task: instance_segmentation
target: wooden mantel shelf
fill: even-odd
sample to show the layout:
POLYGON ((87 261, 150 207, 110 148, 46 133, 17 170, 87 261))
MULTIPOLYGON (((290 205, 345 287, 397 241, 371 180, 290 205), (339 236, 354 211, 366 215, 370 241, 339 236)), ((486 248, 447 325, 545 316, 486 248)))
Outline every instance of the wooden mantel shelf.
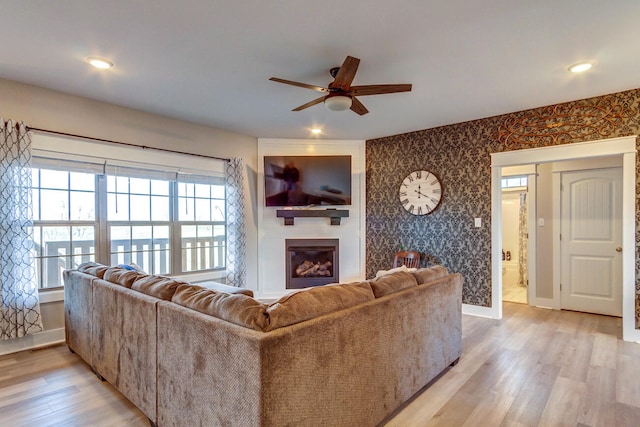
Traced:
POLYGON ((349 216, 349 210, 326 209, 324 210, 277 210, 277 217, 284 218, 284 225, 294 225, 294 218, 299 217, 329 217, 332 225, 340 225, 341 221, 341 218, 349 216))

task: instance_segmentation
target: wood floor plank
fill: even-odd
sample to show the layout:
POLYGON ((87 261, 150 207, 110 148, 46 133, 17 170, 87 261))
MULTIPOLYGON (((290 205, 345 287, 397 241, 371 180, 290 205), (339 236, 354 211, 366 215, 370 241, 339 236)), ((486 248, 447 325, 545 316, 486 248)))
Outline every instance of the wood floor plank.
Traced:
POLYGON ((578 417, 578 423, 587 426, 595 427, 598 426, 616 426, 615 421, 616 403, 615 398, 616 392, 615 388, 616 376, 615 370, 600 366, 591 366, 587 377, 586 386, 586 395, 582 403, 582 407, 578 417))
POLYGON ((543 426, 565 427, 574 426, 577 424, 581 409, 587 393, 586 386, 584 382, 558 376, 547 401, 547 404, 538 425, 543 426))
POLYGON ((498 426, 501 424, 514 401, 515 397, 510 395, 494 392, 490 392, 484 394, 478 401, 473 411, 467 418, 462 427, 475 427, 483 425, 492 426, 498 426))
POLYGON ((616 412, 615 427, 637 427, 640 423, 640 408, 635 407, 616 402, 616 412))
POLYGON ((632 356, 625 354, 619 354, 616 375, 616 401, 620 403, 638 408, 640 408, 640 376, 638 374, 640 363, 640 356, 632 356))
POLYGON ((547 404, 552 387, 556 380, 560 370, 559 366, 551 364, 538 364, 535 369, 531 374, 530 381, 520 390, 504 419, 502 426, 518 424, 520 425, 533 426, 537 426, 547 404))

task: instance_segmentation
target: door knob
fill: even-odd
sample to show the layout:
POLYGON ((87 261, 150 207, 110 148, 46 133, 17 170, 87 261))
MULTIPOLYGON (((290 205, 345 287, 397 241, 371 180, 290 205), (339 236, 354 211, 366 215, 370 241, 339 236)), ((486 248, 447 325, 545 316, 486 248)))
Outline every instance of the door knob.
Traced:
POLYGON ((616 247, 616 252, 622 252, 622 247, 616 247))

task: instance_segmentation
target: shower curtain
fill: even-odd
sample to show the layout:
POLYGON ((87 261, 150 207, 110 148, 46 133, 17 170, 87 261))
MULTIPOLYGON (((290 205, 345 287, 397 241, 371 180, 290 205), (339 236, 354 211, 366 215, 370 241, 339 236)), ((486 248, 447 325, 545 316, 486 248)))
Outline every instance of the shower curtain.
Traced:
POLYGON ((527 193, 523 191, 520 195, 519 226, 519 286, 528 286, 527 277, 527 248, 528 238, 527 215, 527 193))

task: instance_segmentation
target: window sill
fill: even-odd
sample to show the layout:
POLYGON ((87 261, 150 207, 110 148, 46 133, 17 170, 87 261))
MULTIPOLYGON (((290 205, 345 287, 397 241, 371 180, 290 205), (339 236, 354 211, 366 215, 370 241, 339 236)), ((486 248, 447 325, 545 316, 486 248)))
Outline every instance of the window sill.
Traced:
POLYGON ((56 290, 47 290, 43 291, 43 290, 39 291, 39 300, 40 304, 44 304, 48 303, 64 301, 64 289, 58 289, 56 290))

